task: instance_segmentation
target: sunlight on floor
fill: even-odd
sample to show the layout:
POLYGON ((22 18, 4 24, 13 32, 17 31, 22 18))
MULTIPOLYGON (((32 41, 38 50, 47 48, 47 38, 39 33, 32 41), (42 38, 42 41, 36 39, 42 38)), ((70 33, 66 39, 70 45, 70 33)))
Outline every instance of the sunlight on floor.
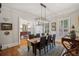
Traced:
POLYGON ((20 46, 27 46, 28 43, 26 39, 21 39, 20 42, 20 46))

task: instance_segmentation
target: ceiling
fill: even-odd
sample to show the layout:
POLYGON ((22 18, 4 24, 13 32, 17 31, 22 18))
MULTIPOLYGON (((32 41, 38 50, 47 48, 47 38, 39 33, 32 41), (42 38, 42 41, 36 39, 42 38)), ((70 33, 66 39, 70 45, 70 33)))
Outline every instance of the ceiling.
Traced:
MULTIPOLYGON (((79 4, 77 3, 44 3, 42 4, 46 5, 46 17, 49 17, 47 18, 57 16, 59 14, 63 14, 65 11, 65 13, 74 11, 78 9, 79 9, 78 5, 79 7, 79 4)), ((27 12, 31 13, 40 17, 41 15, 41 8, 40 3, 7 3, 3 4, 5 5, 12 8, 26 12, 27 12)), ((42 14, 44 17, 45 13, 45 8, 42 8, 42 14)))

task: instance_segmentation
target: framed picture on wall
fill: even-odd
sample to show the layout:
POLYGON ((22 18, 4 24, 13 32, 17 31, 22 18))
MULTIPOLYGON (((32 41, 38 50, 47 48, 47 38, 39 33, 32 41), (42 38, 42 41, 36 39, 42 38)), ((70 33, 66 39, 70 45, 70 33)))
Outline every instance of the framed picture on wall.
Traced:
POLYGON ((56 22, 52 22, 54 23, 51 23, 51 29, 52 31, 56 31, 56 22))
POLYGON ((12 30, 12 24, 10 23, 0 23, 1 29, 2 30, 12 30))

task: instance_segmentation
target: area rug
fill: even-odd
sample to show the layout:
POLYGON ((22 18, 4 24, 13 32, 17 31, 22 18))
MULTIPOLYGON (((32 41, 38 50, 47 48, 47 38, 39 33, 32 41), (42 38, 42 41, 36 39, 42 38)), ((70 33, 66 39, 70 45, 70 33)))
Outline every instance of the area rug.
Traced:
MULTIPOLYGON (((43 49, 42 52, 41 56, 61 56, 62 53, 64 49, 60 44, 57 44, 57 45, 52 48, 53 49, 48 49, 48 51, 45 55, 43 52, 43 49)), ((21 55, 19 56, 34 56, 34 54, 32 52, 32 47, 30 47, 30 51, 28 52, 27 46, 22 46, 17 50, 19 51, 21 55)), ((39 51, 37 49, 37 55, 35 56, 39 56, 39 51)))

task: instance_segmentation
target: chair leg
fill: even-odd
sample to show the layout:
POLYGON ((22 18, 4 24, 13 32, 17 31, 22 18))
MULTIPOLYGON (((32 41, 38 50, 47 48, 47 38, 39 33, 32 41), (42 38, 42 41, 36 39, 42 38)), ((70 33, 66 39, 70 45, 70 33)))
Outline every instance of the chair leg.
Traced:
POLYGON ((44 52, 46 55, 46 50, 44 46, 44 52))
POLYGON ((39 49, 39 54, 41 57, 41 49, 39 49))
POLYGON ((52 49, 51 48, 50 42, 48 45, 48 50, 52 49))
POLYGON ((48 51, 48 44, 47 46, 47 53, 48 51))
POLYGON ((50 50, 51 48, 51 42, 50 44, 50 50))
POLYGON ((54 47, 55 45, 55 39, 54 41, 54 47))
POLYGON ((28 51, 29 53, 30 48, 28 45, 28 51))
POLYGON ((50 45, 47 45, 47 52, 49 50, 48 47, 50 45))
POLYGON ((53 43, 51 43, 52 47, 53 49, 53 43))

